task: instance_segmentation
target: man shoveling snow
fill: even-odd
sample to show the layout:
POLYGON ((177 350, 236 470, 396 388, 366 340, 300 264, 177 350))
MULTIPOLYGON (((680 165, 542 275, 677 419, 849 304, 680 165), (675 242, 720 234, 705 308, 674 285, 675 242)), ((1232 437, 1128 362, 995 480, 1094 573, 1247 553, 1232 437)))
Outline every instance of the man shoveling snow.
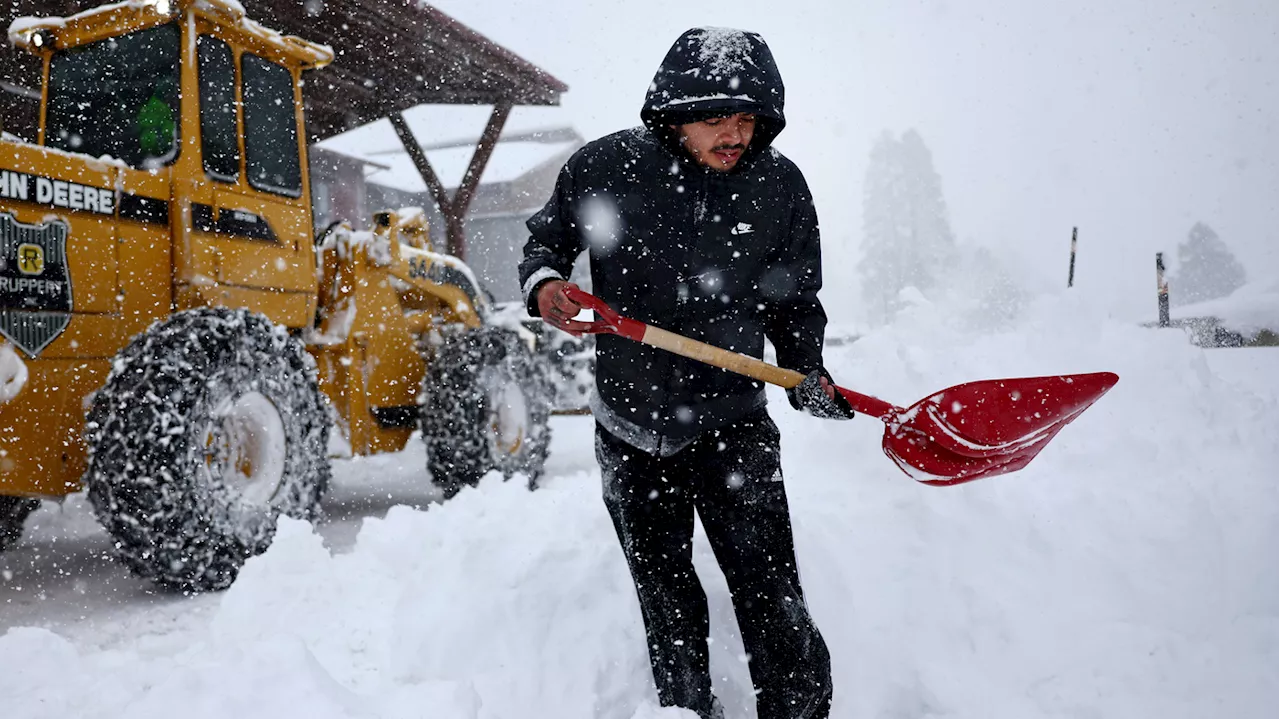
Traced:
MULTIPOLYGON (((853 412, 835 392, 821 359, 826 316, 817 298, 822 281, 818 226, 811 196, 800 169, 770 146, 785 125, 783 85, 773 57, 759 34, 703 27, 685 32, 666 55, 651 85, 641 114, 644 127, 613 134, 585 146, 564 165, 551 201, 527 223, 531 233, 519 271, 530 313, 567 332, 586 331, 586 325, 573 319, 583 307, 566 294, 572 263, 584 249, 590 253, 593 291, 616 309, 649 324, 759 358, 766 338, 774 345, 780 364, 808 375, 788 396, 795 407, 820 417, 849 418, 853 412)), ((720 716, 708 670, 708 609, 690 557, 696 509, 729 585, 763 719, 820 719, 829 715, 832 691, 829 652, 809 613, 799 580, 779 455, 779 432, 768 415, 762 383, 615 336, 601 335, 597 343, 596 392, 592 402, 605 500, 637 589, 646 630, 650 660, 661 705, 689 708, 705 718, 720 716)))

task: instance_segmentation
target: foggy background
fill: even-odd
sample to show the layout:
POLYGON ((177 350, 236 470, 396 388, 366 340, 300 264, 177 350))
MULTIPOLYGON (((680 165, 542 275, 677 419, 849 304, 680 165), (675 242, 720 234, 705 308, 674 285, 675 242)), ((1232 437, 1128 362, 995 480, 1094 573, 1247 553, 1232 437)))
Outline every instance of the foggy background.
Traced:
POLYGON ((1154 252, 1164 251, 1169 268, 1176 269, 1176 248, 1197 220, 1212 226, 1248 269, 1248 281, 1273 279, 1277 272, 1277 3, 1266 0, 1243 0, 1224 3, 1132 0, 1074 3, 795 0, 752 0, 703 6, 675 0, 652 0, 643 3, 582 0, 530 3, 507 0, 433 0, 433 4, 569 84, 563 103, 572 121, 588 140, 636 124, 645 89, 667 48, 684 29, 705 24, 759 31, 773 50, 787 88, 787 128, 775 144, 804 170, 815 195, 823 231, 827 285, 822 296, 833 318, 845 317, 859 300, 855 267, 861 235, 862 190, 872 142, 885 129, 897 135, 914 127, 932 152, 959 245, 988 247, 1034 292, 1065 289, 1072 225, 1081 228, 1075 285, 1125 320, 1156 319, 1154 252))

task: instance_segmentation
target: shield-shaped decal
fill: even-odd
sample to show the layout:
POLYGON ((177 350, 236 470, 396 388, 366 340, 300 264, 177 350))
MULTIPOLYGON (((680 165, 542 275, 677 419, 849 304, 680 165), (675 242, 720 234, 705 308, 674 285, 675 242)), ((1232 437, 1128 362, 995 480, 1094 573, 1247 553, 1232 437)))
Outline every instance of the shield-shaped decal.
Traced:
POLYGON ((39 225, 29 225, 18 222, 11 214, 0 212, 0 333, 29 355, 35 357, 65 330, 69 322, 72 308, 72 291, 66 256, 66 245, 69 229, 65 222, 57 220, 39 225))

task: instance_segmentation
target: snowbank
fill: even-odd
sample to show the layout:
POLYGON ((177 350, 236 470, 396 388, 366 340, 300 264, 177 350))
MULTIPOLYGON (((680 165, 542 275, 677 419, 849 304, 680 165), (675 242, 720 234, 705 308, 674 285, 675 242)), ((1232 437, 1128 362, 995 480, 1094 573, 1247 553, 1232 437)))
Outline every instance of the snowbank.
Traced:
POLYGON ((1274 279, 1266 282, 1254 282, 1246 284, 1227 297, 1176 307, 1171 310, 1172 319, 1215 318, 1226 329, 1250 336, 1262 330, 1280 331, 1280 282, 1274 279))
MULTIPOLYGON (((868 418, 838 424, 800 416, 775 395, 801 571, 814 615, 831 649, 836 686, 834 717, 1025 719, 1029 717, 1274 717, 1277 692, 1277 386, 1275 349, 1202 351, 1175 334, 1117 323, 1079 294, 1034 300, 1017 318, 984 324, 970 309, 917 304, 894 325, 830 350, 828 359, 839 382, 902 404, 957 382, 989 377, 1111 370, 1122 381, 1020 473, 951 488, 923 487, 902 476, 878 450, 879 426, 868 418)), ((306 524, 283 520, 273 549, 250 562, 216 608, 162 634, 100 646, 31 627, 0 636, 0 693, 10 716, 356 717, 689 719, 690 714, 656 708, 636 601, 591 466, 590 421, 560 423, 547 487, 534 493, 494 477, 425 512, 396 506, 382 519, 366 518, 351 551, 333 555, 306 524)), ((715 686, 730 719, 752 717, 749 679, 728 596, 701 533, 694 552, 712 610, 712 664, 715 686)), ((352 463, 337 469, 339 480, 359 467, 352 463)))
MULTIPOLYGON (((858 487, 852 493, 829 482, 814 509, 856 528, 827 531, 801 520, 797 541, 825 549, 844 572, 811 571, 806 582, 824 631, 842 631, 836 677, 844 676, 842 716, 965 717, 1156 717, 1269 716, 1276 712, 1277 452, 1276 351, 1218 350, 1234 371, 1214 372, 1207 351, 1191 346, 1182 334, 1136 329, 1107 319, 1086 297, 1066 295, 1035 300, 1013 326, 973 335, 958 327, 972 327, 977 318, 935 307, 909 313, 895 327, 866 336, 842 354, 837 380, 899 402, 911 402, 933 389, 977 378, 1111 370, 1121 382, 1021 473, 949 489, 923 491, 852 455, 866 455, 877 429, 863 422, 851 455, 831 464, 858 487), (847 622, 838 629, 822 623, 825 613, 847 622)), ((829 452, 856 441, 842 428, 819 424, 795 438, 789 457, 829 452)))
POLYGON ((117 651, 81 651, 57 635, 40 629, 14 629, 0 640, 0 691, 19 700, 17 717, 158 716, 179 707, 186 717, 477 717, 628 717, 640 711, 647 681, 643 634, 627 573, 614 546, 599 540, 612 530, 604 513, 582 511, 600 504, 589 477, 564 477, 561 490, 529 494, 521 482, 503 483, 495 477, 479 491, 465 491, 446 506, 424 512, 394 507, 385 519, 366 519, 354 552, 333 556, 305 523, 283 519, 271 551, 250 561, 210 622, 187 633, 184 650, 156 655, 143 646, 117 651), (75 686, 56 686, 55 675, 74 671, 75 686), (499 523, 515 531, 477 531, 499 523), (511 520, 527 516, 518 529, 511 520))

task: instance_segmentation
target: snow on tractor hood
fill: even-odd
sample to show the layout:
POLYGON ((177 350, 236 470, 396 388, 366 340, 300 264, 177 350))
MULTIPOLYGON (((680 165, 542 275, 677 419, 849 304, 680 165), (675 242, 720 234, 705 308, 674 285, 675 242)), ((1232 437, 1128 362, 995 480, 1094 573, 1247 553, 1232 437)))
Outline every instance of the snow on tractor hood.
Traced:
MULTIPOLYGON (((400 259, 408 264, 410 276, 439 285, 458 288, 467 298, 458 302, 471 306, 455 308, 461 313, 473 311, 483 323, 490 324, 492 306, 487 294, 469 266, 457 257, 411 246, 401 243, 399 249, 400 259)), ((383 267, 391 266, 395 260, 388 235, 370 231, 356 231, 341 225, 332 229, 317 248, 319 254, 334 253, 341 261, 351 261, 358 252, 364 254, 370 263, 383 267)), ((355 308, 345 308, 329 335, 311 334, 307 342, 315 344, 335 344, 345 340, 355 308)), ((408 283, 392 275, 389 280, 396 289, 402 291, 409 289, 408 283)), ((324 266, 323 258, 318 265, 324 266)))

